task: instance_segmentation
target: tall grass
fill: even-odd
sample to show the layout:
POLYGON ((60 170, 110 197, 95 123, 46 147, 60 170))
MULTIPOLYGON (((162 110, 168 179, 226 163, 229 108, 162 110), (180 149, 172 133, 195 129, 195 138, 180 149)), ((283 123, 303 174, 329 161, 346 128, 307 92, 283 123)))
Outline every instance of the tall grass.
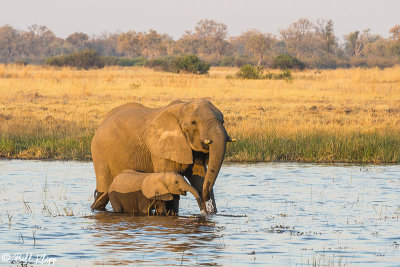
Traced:
POLYGON ((39 121, 33 121, 29 122, 12 124, 7 130, 2 131, 0 138, 0 157, 7 158, 38 159, 91 160, 90 145, 93 135, 94 129, 77 127, 73 122, 68 124, 55 122, 51 123, 47 123, 39 121))
POLYGON ((203 76, 157 72, 142 67, 109 67, 98 70, 77 70, 65 68, 30 66, 0 65, 0 157, 10 158, 69 159, 90 160, 90 145, 91 139, 103 116, 115 106, 134 101, 153 107, 163 106, 175 99, 189 100, 193 98, 207 97, 224 113, 226 130, 233 137, 238 138, 238 142, 229 144, 227 150, 227 161, 277 161, 282 160, 316 162, 370 162, 379 163, 400 162, 400 67, 385 69, 360 69, 313 71, 309 70, 293 72, 293 81, 225 79, 227 75, 233 75, 237 70, 233 68, 212 68, 209 75, 203 76))
POLYGON ((313 162, 337 162, 360 163, 396 163, 400 162, 400 133, 390 133, 383 135, 376 133, 365 134, 355 133, 343 135, 320 133, 299 134, 288 138, 283 138, 273 133, 266 133, 261 135, 256 135, 252 137, 239 135, 239 142, 229 145, 227 151, 227 160, 237 162, 290 161, 313 162))

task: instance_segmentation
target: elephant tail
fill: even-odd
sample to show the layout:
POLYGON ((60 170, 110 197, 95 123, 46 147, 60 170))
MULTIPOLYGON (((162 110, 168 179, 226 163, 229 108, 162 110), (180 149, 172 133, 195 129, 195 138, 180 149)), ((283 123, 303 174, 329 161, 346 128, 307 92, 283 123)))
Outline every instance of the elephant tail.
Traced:
POLYGON ((105 206, 106 206, 109 200, 108 193, 102 192, 98 192, 96 189, 95 194, 95 199, 92 205, 91 206, 91 210, 105 210, 105 206))

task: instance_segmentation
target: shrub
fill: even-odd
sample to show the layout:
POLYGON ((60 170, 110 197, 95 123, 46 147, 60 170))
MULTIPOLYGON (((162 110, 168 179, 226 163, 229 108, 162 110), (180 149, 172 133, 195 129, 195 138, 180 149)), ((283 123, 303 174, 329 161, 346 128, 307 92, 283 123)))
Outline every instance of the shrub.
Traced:
MULTIPOLYGON (((242 66, 239 71, 235 74, 235 77, 241 79, 270 79, 279 80, 281 79, 289 81, 289 80, 293 80, 293 76, 291 75, 291 71, 287 69, 278 74, 267 72, 269 73, 264 74, 264 70, 262 66, 257 67, 247 64, 243 66, 242 66)), ((232 78, 231 76, 227 76, 227 78, 232 78)))
POLYGON ((26 66, 28 64, 25 60, 19 59, 20 60, 16 60, 14 63, 15 65, 20 66, 26 66))
POLYGON ((322 69, 335 69, 339 66, 338 61, 336 57, 332 55, 321 55, 321 56, 315 59, 312 63, 313 64, 306 64, 310 67, 312 66, 313 68, 322 69))
POLYGON ((293 75, 292 77, 291 72, 289 69, 285 69, 287 70, 284 70, 280 73, 276 74, 272 74, 272 79, 278 79, 289 80, 293 80, 293 75))
POLYGON ((145 65, 146 61, 146 59, 142 57, 134 58, 133 59, 129 58, 110 57, 103 57, 104 64, 108 66, 141 66, 145 65))
POLYGON ((198 74, 206 74, 210 68, 210 64, 200 60, 196 55, 184 55, 173 59, 171 63, 172 65, 173 71, 177 73, 184 72, 198 74))
POLYGON ((368 57, 366 62, 367 62, 368 67, 377 67, 382 69, 392 67, 396 64, 396 59, 394 58, 373 57, 372 57, 368 57))
POLYGON ((255 67, 249 64, 247 64, 242 66, 235 76, 238 78, 243 79, 262 79, 263 77, 263 67, 261 66, 255 67))
POLYGON ((241 67, 244 65, 248 64, 252 65, 257 64, 257 60, 255 60, 251 57, 246 55, 241 55, 239 56, 226 56, 219 61, 218 65, 220 66, 224 66, 241 67))
POLYGON ((235 58, 234 56, 226 56, 224 57, 219 61, 218 66, 224 67, 227 66, 234 66, 235 58))
POLYGON ((47 64, 53 66, 66 66, 75 67, 79 69, 102 68, 104 67, 104 62, 103 57, 98 54, 95 50, 83 50, 85 51, 76 52, 72 54, 68 55, 61 56, 49 58, 46 61, 47 64))
POLYGON ((350 67, 367 68, 368 66, 366 59, 367 58, 358 57, 354 57, 356 56, 349 58, 348 62, 349 62, 350 67))
POLYGON ((305 68, 305 64, 299 60, 299 59, 288 54, 282 54, 274 58, 272 65, 273 68, 286 69, 303 69, 305 68))
POLYGON ((206 74, 210 68, 210 64, 200 60, 197 56, 193 55, 184 55, 176 57, 166 57, 147 61, 145 65, 156 70, 166 71, 170 72, 179 73, 187 73, 202 74, 206 74))
POLYGON ((396 41, 398 42, 393 43, 390 48, 391 53, 396 56, 400 58, 400 41, 396 41))
POLYGON ((172 57, 168 56, 169 57, 157 58, 159 59, 148 60, 145 62, 145 66, 153 69, 158 71, 177 72, 172 69, 171 61, 172 63, 172 57))

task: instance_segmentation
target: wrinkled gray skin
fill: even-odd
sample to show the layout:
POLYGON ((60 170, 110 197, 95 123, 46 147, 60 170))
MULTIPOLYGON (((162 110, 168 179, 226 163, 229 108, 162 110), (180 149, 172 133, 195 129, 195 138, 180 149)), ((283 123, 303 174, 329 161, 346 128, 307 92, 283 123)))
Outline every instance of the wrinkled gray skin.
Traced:
POLYGON ((196 199, 200 209, 201 213, 205 213, 199 194, 196 189, 186 182, 186 181, 181 175, 172 172, 154 173, 142 173, 131 170, 126 170, 116 176, 109 188, 108 194, 104 194, 96 201, 102 201, 102 199, 108 196, 114 211, 135 214, 135 215, 146 214, 150 215, 154 209, 156 215, 165 215, 169 213, 166 207, 166 201, 169 201, 173 199, 173 194, 180 195, 186 195, 186 192, 190 192, 196 199))
MULTIPOLYGON (((97 181, 95 195, 95 201, 92 205, 92 209, 103 210, 108 202, 108 197, 104 197, 101 201, 97 201, 102 194, 108 190, 115 176, 127 169, 148 173, 161 172, 175 172, 187 177, 191 185, 199 192, 203 203, 211 199, 213 206, 209 213, 213 213, 217 211, 212 189, 223 161, 227 142, 231 140, 224 127, 223 115, 209 100, 199 99, 188 102, 174 101, 167 106, 159 108, 150 108, 138 103, 130 103, 115 108, 108 113, 94 135, 91 148, 95 172, 97 181)), ((171 209, 178 214, 179 206, 179 195, 174 195, 172 200, 167 202, 167 209, 171 209)))

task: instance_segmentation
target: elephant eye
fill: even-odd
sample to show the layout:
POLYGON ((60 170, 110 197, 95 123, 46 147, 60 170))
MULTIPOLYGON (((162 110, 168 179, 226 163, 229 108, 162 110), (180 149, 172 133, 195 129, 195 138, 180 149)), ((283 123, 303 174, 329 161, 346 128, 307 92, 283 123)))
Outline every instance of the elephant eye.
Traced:
POLYGON ((178 184, 178 181, 175 181, 175 184, 178 184))
POLYGON ((191 123, 194 125, 196 125, 196 121, 194 119, 191 123))

